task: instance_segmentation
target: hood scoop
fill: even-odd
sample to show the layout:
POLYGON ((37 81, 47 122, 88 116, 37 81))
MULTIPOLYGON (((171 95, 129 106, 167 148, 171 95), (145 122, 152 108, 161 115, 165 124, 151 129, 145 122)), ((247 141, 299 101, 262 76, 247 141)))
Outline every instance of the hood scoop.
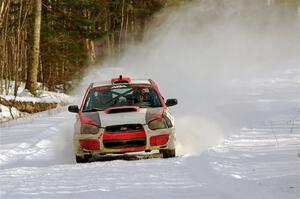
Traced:
POLYGON ((131 112, 138 112, 140 109, 140 107, 136 106, 122 106, 120 107, 113 107, 105 109, 105 113, 108 114, 118 113, 131 112))

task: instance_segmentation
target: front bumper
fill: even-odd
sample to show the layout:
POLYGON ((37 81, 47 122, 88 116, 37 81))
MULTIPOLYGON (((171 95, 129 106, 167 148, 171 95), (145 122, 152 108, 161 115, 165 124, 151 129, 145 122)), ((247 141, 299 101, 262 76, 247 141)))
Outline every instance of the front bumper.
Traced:
POLYGON ((93 155, 102 155, 116 153, 123 153, 143 151, 161 150, 168 149, 175 149, 175 129, 174 127, 163 129, 152 130, 147 127, 149 126, 145 124, 141 126, 143 126, 143 130, 134 132, 127 132, 109 133, 105 132, 105 128, 100 128, 98 134, 78 134, 74 135, 73 141, 74 147, 74 152, 76 156, 81 156, 90 154, 93 155))

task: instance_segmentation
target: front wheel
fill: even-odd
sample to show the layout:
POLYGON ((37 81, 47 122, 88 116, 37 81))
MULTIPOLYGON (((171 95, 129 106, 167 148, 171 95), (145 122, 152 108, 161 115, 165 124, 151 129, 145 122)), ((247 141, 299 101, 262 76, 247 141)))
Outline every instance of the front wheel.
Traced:
POLYGON ((160 154, 161 152, 163 156, 163 158, 171 158, 176 156, 176 154, 175 149, 171 149, 173 150, 161 150, 160 154))
POLYGON ((90 156, 89 155, 86 155, 82 156, 76 156, 76 162, 79 163, 86 163, 90 162, 90 156))

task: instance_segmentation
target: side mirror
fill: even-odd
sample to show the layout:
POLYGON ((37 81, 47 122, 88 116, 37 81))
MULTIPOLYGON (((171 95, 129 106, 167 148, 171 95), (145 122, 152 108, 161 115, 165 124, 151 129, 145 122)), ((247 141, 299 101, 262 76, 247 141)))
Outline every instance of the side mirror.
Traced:
POLYGON ((167 99, 166 104, 168 107, 173 106, 177 104, 178 104, 178 103, 177 99, 167 99))
POLYGON ((71 105, 68 107, 68 111, 74 113, 79 113, 79 109, 77 105, 71 105))

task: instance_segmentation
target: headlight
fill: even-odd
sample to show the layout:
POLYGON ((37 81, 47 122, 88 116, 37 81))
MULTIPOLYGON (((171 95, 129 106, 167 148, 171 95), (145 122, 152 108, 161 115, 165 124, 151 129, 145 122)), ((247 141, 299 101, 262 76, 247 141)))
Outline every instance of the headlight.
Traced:
POLYGON ((99 132, 99 128, 95 126, 82 123, 81 122, 80 133, 83 134, 97 134, 99 132))
POLYGON ((154 120, 148 123, 148 127, 152 130, 161 129, 168 128, 166 121, 164 118, 159 118, 161 119, 154 120))
POLYGON ((168 127, 169 128, 173 127, 173 125, 171 121, 168 117, 165 116, 164 118, 165 118, 166 123, 168 127))

